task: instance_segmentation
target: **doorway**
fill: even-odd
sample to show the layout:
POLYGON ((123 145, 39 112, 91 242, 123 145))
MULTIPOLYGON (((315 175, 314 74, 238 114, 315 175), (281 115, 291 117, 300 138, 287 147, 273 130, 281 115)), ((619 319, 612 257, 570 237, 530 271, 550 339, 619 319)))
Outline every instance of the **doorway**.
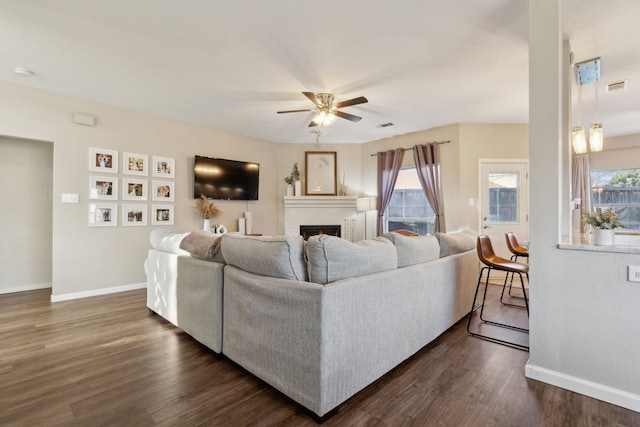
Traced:
POLYGON ((529 241, 528 202, 528 159, 479 159, 479 183, 480 219, 479 227, 480 233, 490 236, 494 250, 500 257, 509 258, 511 254, 506 245, 505 232, 514 232, 520 242, 529 241))
POLYGON ((0 241, 0 254, 3 266, 0 276, 0 294, 46 288, 50 288, 52 280, 53 188, 53 143, 42 141, 0 136, 0 180, 3 184, 0 188, 0 230, 3 237, 0 241))

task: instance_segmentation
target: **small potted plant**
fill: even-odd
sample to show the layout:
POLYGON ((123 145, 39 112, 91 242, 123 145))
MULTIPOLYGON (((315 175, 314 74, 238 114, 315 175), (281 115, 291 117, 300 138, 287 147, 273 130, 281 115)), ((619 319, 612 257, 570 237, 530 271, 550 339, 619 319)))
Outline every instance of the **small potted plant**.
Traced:
POLYGON ((621 221, 623 218, 623 213, 626 209, 626 207, 615 209, 610 207, 605 210, 599 207, 593 212, 589 212, 582 215, 583 222, 593 227, 593 245, 613 245, 615 233, 613 229, 620 228, 626 228, 621 221))
POLYGON ((204 221, 203 229, 206 231, 210 231, 210 219, 216 218, 223 213, 215 204, 214 202, 210 200, 202 193, 200 197, 196 200, 194 205, 196 210, 199 215, 204 221))
POLYGON ((289 185, 287 187, 287 191, 286 195, 289 196, 291 195, 300 196, 301 190, 301 184, 299 180, 300 174, 297 161, 293 166, 290 176, 284 178, 285 182, 289 185), (293 191, 295 186, 295 192, 293 191))

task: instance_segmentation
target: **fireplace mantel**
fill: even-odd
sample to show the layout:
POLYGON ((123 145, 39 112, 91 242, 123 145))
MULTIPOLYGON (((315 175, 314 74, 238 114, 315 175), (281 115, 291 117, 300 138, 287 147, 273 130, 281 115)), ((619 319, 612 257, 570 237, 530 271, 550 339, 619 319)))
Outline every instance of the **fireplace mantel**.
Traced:
POLYGON ((284 196, 284 204, 285 208, 295 207, 314 208, 316 207, 321 208, 353 208, 355 211, 357 196, 284 196))

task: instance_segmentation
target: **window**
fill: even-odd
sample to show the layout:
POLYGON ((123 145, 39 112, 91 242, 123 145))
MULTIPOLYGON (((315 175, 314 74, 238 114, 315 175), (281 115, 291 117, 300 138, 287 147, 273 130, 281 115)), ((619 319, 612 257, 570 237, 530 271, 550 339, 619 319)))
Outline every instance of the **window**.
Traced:
POLYGON ((488 177, 489 189, 489 221, 493 222, 514 223, 518 221, 518 173, 490 173, 488 177))
POLYGON ((640 168, 634 169, 596 170, 591 171, 591 182, 593 207, 600 207, 605 209, 611 207, 615 208, 628 207, 624 214, 623 224, 632 230, 640 230, 640 168))
POLYGON ((400 169, 390 202, 385 212, 385 227, 388 232, 401 229, 410 230, 421 235, 432 233, 434 229, 435 215, 420 184, 416 169, 415 167, 400 169))

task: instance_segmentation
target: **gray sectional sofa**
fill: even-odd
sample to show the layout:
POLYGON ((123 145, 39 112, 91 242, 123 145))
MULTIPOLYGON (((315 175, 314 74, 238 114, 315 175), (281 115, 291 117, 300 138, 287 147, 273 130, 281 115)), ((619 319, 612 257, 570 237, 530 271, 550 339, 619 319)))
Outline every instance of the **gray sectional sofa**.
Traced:
POLYGON ((158 296, 157 270, 160 248, 151 248, 146 266, 148 277, 156 277, 146 305, 161 316, 174 306, 177 312, 175 324, 214 351, 219 352, 294 400, 319 417, 325 416, 350 397, 376 380, 436 338, 468 313, 472 303, 478 271, 478 263, 475 248, 476 232, 463 231, 458 233, 413 237, 390 233, 380 238, 355 243, 331 236, 312 236, 307 243, 300 237, 247 237, 239 235, 225 235, 215 242, 223 262, 207 261, 183 254, 176 255, 175 294, 158 296), (180 314, 183 310, 198 312, 189 316, 180 314))

